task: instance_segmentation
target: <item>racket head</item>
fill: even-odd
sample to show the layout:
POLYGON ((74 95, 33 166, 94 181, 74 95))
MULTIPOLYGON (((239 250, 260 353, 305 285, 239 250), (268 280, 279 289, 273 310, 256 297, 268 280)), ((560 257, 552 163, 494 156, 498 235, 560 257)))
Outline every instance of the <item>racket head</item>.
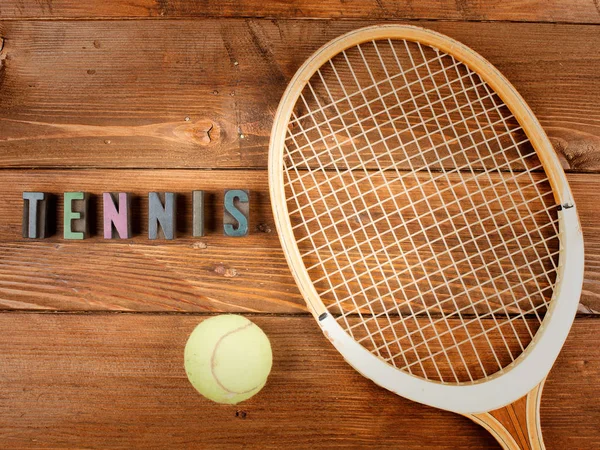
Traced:
MULTIPOLYGON (((565 175, 550 143, 539 123, 527 105, 510 83, 486 60, 469 48, 452 39, 435 32, 412 26, 385 25, 365 28, 351 32, 330 42, 313 54, 295 74, 282 98, 274 121, 269 152, 269 180, 272 205, 275 221, 285 255, 297 284, 309 308, 332 343, 355 369, 381 386, 409 399, 443 409, 465 414, 489 411, 513 402, 526 394, 544 379, 551 368, 567 336, 576 312, 583 278, 583 241, 577 213, 565 175), (530 342, 516 358, 496 372, 474 380, 450 382, 417 375, 398 368, 352 337, 329 310, 315 284, 314 275, 309 273, 290 216, 296 213, 288 208, 289 195, 286 191, 286 183, 291 185, 291 180, 285 178, 284 149, 290 133, 290 122, 294 121, 299 125, 298 115, 293 112, 302 98, 306 112, 310 109, 302 95, 308 84, 325 64, 345 51, 374 41, 406 42, 418 44, 450 57, 476 74, 506 106, 517 121, 540 161, 548 180, 557 209, 556 213, 558 250, 553 292, 543 318, 530 342)), ((332 103, 337 101, 329 94, 332 103)))

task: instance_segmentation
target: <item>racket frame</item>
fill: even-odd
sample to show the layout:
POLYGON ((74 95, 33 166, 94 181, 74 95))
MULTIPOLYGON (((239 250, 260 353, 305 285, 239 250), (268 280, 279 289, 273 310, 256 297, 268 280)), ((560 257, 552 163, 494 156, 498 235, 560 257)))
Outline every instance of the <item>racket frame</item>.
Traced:
POLYGON ((288 85, 277 110, 271 136, 269 151, 269 181, 271 201, 275 222, 286 259, 303 297, 325 334, 336 348, 357 371, 377 384, 404 397, 427 405, 462 414, 474 414, 490 411, 514 402, 535 388, 548 374, 565 341, 576 314, 583 280, 584 255, 582 234, 577 212, 565 174, 550 142, 537 119, 524 100, 506 78, 484 58, 465 45, 439 33, 413 26, 399 25, 378 25, 353 31, 327 43, 311 56, 298 70, 288 85), (550 306, 538 331, 524 352, 509 365, 491 376, 473 383, 444 383, 424 379, 399 370, 373 354, 358 343, 340 326, 324 305, 307 272, 294 237, 285 195, 283 165, 283 153, 290 117, 302 90, 320 67, 337 54, 351 47, 367 42, 381 39, 404 40, 418 42, 449 54, 478 74, 498 95, 516 118, 533 146, 548 177, 558 209, 560 251, 556 282, 550 306))

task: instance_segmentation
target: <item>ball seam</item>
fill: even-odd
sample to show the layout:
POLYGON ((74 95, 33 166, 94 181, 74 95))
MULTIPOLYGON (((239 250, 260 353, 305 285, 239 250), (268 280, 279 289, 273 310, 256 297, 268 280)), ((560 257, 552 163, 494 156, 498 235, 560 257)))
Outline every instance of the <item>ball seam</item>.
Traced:
POLYGON ((254 323, 250 322, 243 326, 237 328, 226 333, 218 339, 215 345, 211 358, 211 362, 210 366, 211 368, 211 373, 216 383, 224 390, 229 393, 239 395, 249 393, 255 390, 260 387, 260 384, 248 390, 240 392, 234 391, 224 386, 221 382, 217 376, 215 372, 215 357, 217 349, 223 340, 230 335, 236 333, 254 325, 254 323))

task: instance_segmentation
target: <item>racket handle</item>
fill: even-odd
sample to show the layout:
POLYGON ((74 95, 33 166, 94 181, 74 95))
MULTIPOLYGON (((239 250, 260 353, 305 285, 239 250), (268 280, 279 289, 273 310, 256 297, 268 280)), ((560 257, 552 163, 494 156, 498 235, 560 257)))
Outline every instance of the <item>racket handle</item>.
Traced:
POLYGON ((465 415, 482 426, 491 433, 505 450, 545 450, 540 425, 540 399, 545 379, 525 396, 509 405, 486 413, 472 414, 465 415))

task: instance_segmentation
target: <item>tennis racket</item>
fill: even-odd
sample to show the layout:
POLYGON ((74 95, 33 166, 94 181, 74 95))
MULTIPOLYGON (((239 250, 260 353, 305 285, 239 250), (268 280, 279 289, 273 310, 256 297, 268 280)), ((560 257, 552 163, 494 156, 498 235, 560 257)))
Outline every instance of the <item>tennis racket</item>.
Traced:
POLYGON ((543 129, 522 98, 498 70, 471 49, 443 35, 417 27, 389 25, 358 29, 330 42, 313 54, 296 73, 284 94, 275 117, 269 151, 269 178, 272 207, 283 250, 301 293, 326 336, 355 369, 379 385, 411 400, 468 416, 489 430, 505 449, 544 449, 539 420, 541 388, 568 334, 577 309, 583 278, 583 241, 576 208, 564 173, 543 129))

